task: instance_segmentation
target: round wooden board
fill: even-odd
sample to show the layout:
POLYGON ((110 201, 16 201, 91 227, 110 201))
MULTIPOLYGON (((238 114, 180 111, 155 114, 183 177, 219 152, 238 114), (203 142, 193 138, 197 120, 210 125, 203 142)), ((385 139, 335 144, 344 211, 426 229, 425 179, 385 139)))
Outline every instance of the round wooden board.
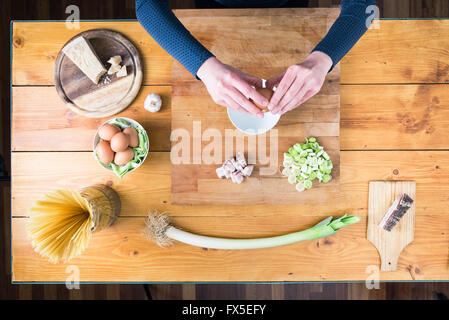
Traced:
POLYGON ((107 70, 111 67, 107 62, 112 56, 120 55, 122 59, 121 66, 126 65, 128 75, 124 77, 118 78, 114 75, 107 75, 107 73, 101 77, 98 84, 93 83, 61 50, 56 59, 54 75, 56 89, 59 95, 70 109, 80 115, 91 118, 101 118, 108 117, 120 112, 128 107, 137 95, 141 86, 143 74, 140 56, 135 46, 126 38, 118 32, 104 29, 93 29, 78 34, 67 42, 64 47, 69 43, 78 37, 82 36, 88 40, 96 53, 107 70))

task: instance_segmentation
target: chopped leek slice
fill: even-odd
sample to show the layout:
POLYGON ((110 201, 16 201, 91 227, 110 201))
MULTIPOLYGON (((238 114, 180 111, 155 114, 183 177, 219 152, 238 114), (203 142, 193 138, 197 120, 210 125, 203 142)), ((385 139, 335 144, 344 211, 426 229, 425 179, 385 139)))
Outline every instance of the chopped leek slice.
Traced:
POLYGON ((284 167, 288 167, 292 166, 294 162, 292 161, 284 160, 283 165, 284 167))
POLYGON ((301 192, 305 190, 304 184, 302 182, 298 182, 296 185, 296 190, 299 192, 301 192))
POLYGON ((291 175, 291 170, 289 168, 285 167, 282 172, 283 175, 288 177, 289 176, 291 175))
POLYGON ((297 179, 296 180, 296 176, 294 175, 290 175, 288 178, 288 182, 291 184, 295 184, 297 179))
POLYGON ((308 189, 310 189, 312 186, 312 181, 310 180, 305 180, 303 183, 305 188, 308 189))
POLYGON ((302 150, 301 147, 302 146, 298 143, 294 145, 293 148, 299 152, 302 150))

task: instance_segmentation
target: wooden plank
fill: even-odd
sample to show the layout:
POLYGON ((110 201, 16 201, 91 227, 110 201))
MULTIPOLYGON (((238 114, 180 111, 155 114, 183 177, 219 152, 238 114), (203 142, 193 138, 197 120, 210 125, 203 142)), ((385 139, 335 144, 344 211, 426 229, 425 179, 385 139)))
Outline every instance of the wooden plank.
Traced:
MULTIPOLYGON (((100 119, 88 119, 78 115, 68 109, 60 99, 54 87, 13 87, 12 144, 12 151, 83 151, 92 150, 93 137, 99 125, 111 117, 100 119)), ((133 103, 124 111, 116 115, 132 118, 139 122, 149 133, 150 141, 150 151, 170 151, 171 89, 167 86, 143 86, 133 103), (149 93, 156 93, 162 96, 163 108, 157 113, 150 113, 144 109, 144 100, 149 93)))
MULTIPOLYGON (((343 60, 341 77, 342 83, 445 83, 449 81, 448 70, 448 45, 444 40, 444 35, 449 32, 449 20, 382 20, 379 29, 369 30, 343 60)), ((13 27, 13 85, 53 85, 53 69, 56 56, 63 44, 74 35, 85 30, 104 27, 121 32, 137 45, 144 61, 144 84, 171 84, 171 65, 172 59, 144 30, 137 21, 107 22, 97 22, 81 22, 80 30, 67 30, 63 22, 14 22, 13 27)), ((226 15, 243 16, 253 15, 261 19, 268 14, 273 15, 300 15, 306 10, 308 14, 315 14, 317 19, 324 15, 329 15, 330 23, 336 16, 338 9, 277 9, 234 10, 208 10, 207 15, 202 10, 189 10, 175 11, 185 24, 199 16, 210 16, 210 24, 218 23, 215 17, 221 12, 222 16, 226 15)), ((207 35, 195 34, 205 45, 226 62, 231 52, 219 52, 210 46, 207 35)), ((270 61, 280 70, 285 69, 290 61, 270 61)), ((298 62, 303 57, 292 54, 292 63, 298 62)), ((315 44, 319 38, 314 38, 315 44)), ((271 22, 265 19, 266 24, 271 22)))
MULTIPOLYGON (((186 70, 176 63, 173 68, 173 80, 172 130, 187 132, 190 138, 181 137, 180 141, 172 139, 172 150, 175 157, 180 145, 185 144, 193 151, 187 159, 183 159, 183 163, 172 163, 172 204, 273 204, 325 202, 338 194, 340 153, 339 134, 340 111, 339 96, 339 67, 335 68, 329 75, 322 91, 301 107, 283 116, 273 130, 266 134, 271 143, 263 141, 253 136, 238 134, 241 139, 248 140, 248 145, 238 150, 247 153, 249 158, 253 152, 258 154, 248 162, 257 166, 252 176, 243 185, 226 184, 219 180, 215 172, 216 166, 236 153, 227 149, 226 131, 235 129, 228 119, 226 109, 214 103, 200 82, 193 80, 186 70), (294 144, 314 135, 329 154, 333 163, 332 181, 328 184, 316 184, 309 192, 299 194, 293 186, 284 184, 285 178, 280 175, 279 168, 283 160, 283 154, 294 144), (207 166, 204 153, 211 140, 204 141, 200 136, 211 129, 221 134, 221 141, 214 141, 220 150, 213 150, 221 153, 214 162, 215 166, 207 166), (267 174, 261 166, 273 168, 273 173, 267 174), (196 141, 203 144, 196 149, 196 141), (270 155, 270 159, 265 160, 263 155, 270 155), (272 139, 274 133, 280 137, 272 139)), ((223 60, 245 72, 267 78, 282 72, 285 66, 297 62, 298 57, 305 58, 317 43, 326 33, 331 24, 327 16, 308 16, 306 9, 301 16, 284 16, 216 17, 212 20, 207 17, 184 18, 183 23, 206 44, 223 54, 223 60), (316 25, 310 27, 312 19, 316 25), (302 41, 295 41, 300 36, 302 41), (263 41, 266 45, 260 46, 263 41), (237 24, 239 29, 235 30, 237 24)), ((186 150, 181 150, 182 156, 186 150)))
POLYGON ((412 0, 378 0, 377 3, 380 9, 380 13, 381 17, 386 18, 447 18, 449 15, 449 3, 445 0, 434 0, 430 1, 412 0))
MULTIPOLYGON (((69 264, 79 266, 82 281, 276 281, 341 281, 356 280, 365 281, 367 266, 380 264, 376 248, 366 240, 366 222, 365 218, 359 223, 341 230, 335 235, 322 239, 298 243, 283 247, 255 250, 207 250, 178 243, 170 248, 160 248, 145 239, 143 232, 144 218, 120 218, 111 228, 93 235, 92 240, 82 256, 73 259, 69 264)), ((447 280, 449 276, 447 267, 449 238, 449 221, 441 216, 426 215, 416 217, 417 228, 414 242, 406 248, 400 258, 397 271, 381 273, 380 280, 447 280)), ((306 217, 299 215, 277 217, 235 217, 231 218, 215 217, 176 217, 173 222, 186 230, 203 234, 231 237, 256 237, 280 234, 311 226, 325 216, 306 217)), ((13 251, 14 281, 66 281, 65 264, 51 264, 34 252, 25 231, 26 218, 13 218, 13 251)))
POLYGON ((386 1, 384 2, 383 11, 383 16, 386 17, 390 17, 394 18, 401 17, 408 17, 408 15, 410 11, 410 0, 394 0, 392 1, 386 1))
POLYGON ((345 85, 341 87, 341 148, 345 150, 356 149, 360 150, 365 149, 447 149, 449 145, 449 111, 446 107, 449 102, 449 85, 444 84, 438 85, 422 85, 345 85))
MULTIPOLYGON (((35 201, 41 198, 45 192, 56 189, 67 188, 77 189, 84 186, 96 183, 109 183, 121 195, 123 204, 122 216, 146 216, 149 210, 154 209, 176 216, 253 216, 306 215, 304 216, 345 214, 345 212, 365 216, 368 209, 368 180, 416 180, 417 184, 416 215, 447 215, 447 191, 449 187, 449 151, 386 151, 382 152, 368 151, 347 151, 341 153, 341 175, 340 194, 326 203, 295 205, 252 205, 230 206, 179 206, 170 204, 170 158, 168 153, 150 153, 145 163, 137 171, 126 176, 121 180, 99 166, 95 161, 90 152, 82 153, 72 152, 30 153, 12 153, 13 162, 12 191, 13 216, 27 216, 27 211, 35 201)), ((228 184, 224 181, 218 181, 223 183, 219 188, 223 188, 228 184)), ((285 180, 285 186, 290 186, 285 180)))
MULTIPOLYGON (((213 215, 223 216, 238 215, 262 215, 285 214, 295 210, 304 210, 305 214, 309 213, 313 215, 319 212, 335 212, 335 207, 326 207, 322 208, 316 205, 309 205, 298 207, 294 207, 286 205, 272 206, 256 206, 248 205, 235 208, 227 206, 202 207, 182 206, 175 206, 170 204, 170 161, 168 153, 150 153, 145 163, 134 174, 127 176, 121 180, 114 175, 98 166, 90 153, 40 153, 13 153, 12 157, 14 165, 13 169, 14 175, 13 179, 14 191, 12 198, 14 210, 13 216, 26 216, 28 210, 36 200, 42 197, 45 192, 56 189, 65 188, 78 189, 82 186, 97 183, 111 184, 120 194, 123 205, 122 216, 146 216, 149 210, 157 210, 177 215, 193 216, 200 215, 208 216, 213 215), (42 190, 42 184, 46 184, 46 189, 42 190), (78 163, 74 167, 73 163, 78 163), (36 170, 37 165, 40 169, 36 170)), ((344 210, 345 206, 339 209, 344 210)))
POLYGON ((369 186, 369 199, 368 220, 367 239, 378 249, 381 260, 381 271, 393 271, 397 269, 397 263, 403 249, 413 241, 414 237, 415 211, 416 201, 393 229, 389 231, 383 230, 379 225, 395 200, 405 193, 412 199, 416 199, 416 185, 415 181, 370 181, 369 186))
MULTIPOLYGON (((98 183, 110 184, 121 196, 122 204, 121 216, 146 216, 149 210, 156 210, 182 216, 224 216, 289 214, 300 211, 312 215, 322 212, 327 213, 343 212, 347 207, 342 203, 336 207, 311 204, 299 206, 280 205, 274 206, 250 205, 234 207, 224 206, 201 207, 170 205, 170 158, 169 153, 151 153, 143 165, 135 172, 121 179, 97 165, 91 153, 60 152, 42 153, 26 152, 28 153, 12 153, 13 173, 12 182, 14 186, 12 195, 13 211, 13 216, 27 216, 30 207, 47 192, 56 189, 67 188, 76 190, 83 186, 98 183), (44 184, 46 186, 45 190, 41 189, 44 184)), ((290 186, 286 181, 286 186, 290 186)))
MULTIPOLYGON (((341 149, 345 150, 380 149, 446 149, 449 144, 449 111, 444 106, 449 105, 449 95, 448 84, 434 85, 341 85, 341 149), (379 139, 379 132, 388 137, 384 139, 379 139)), ((90 120, 72 113, 62 104, 53 87, 13 87, 13 132, 12 145, 13 151, 83 151, 91 149, 91 140, 97 126, 102 120, 90 120), (54 139, 55 135, 62 139, 54 139)), ((152 150, 159 151, 170 151, 171 93, 170 87, 145 86, 133 104, 121 115, 137 119, 150 131, 152 150), (142 108, 145 97, 151 92, 159 93, 163 99, 163 109, 159 112, 152 115, 142 108)), ((197 98, 187 98, 194 92, 182 87, 173 87, 174 91, 186 96, 184 105, 180 105, 182 112, 175 114, 174 118, 182 121, 194 111, 196 117, 202 117, 208 112, 210 117, 228 123, 227 118, 223 119, 219 109, 214 108, 202 111, 190 108, 193 104, 206 108, 211 99, 205 96, 206 89, 200 85, 197 98)), ((335 110, 317 108, 324 101, 318 96, 309 101, 314 112, 307 112, 302 108, 292 111, 303 122, 322 121, 323 113, 335 112, 335 110)), ((288 124, 288 118, 284 117, 281 123, 288 124)))
POLYGON ((66 28, 65 22, 13 22, 13 45, 12 79, 13 85, 54 85, 53 75, 55 60, 60 50, 69 39, 79 33, 90 29, 105 28, 119 32, 126 36, 131 42, 135 44, 144 62, 144 76, 143 83, 155 85, 167 84, 171 83, 171 67, 172 59, 145 31, 137 21, 123 21, 119 22, 103 21, 89 22, 81 21, 79 30, 66 28))
POLYGON ((399 83, 449 83, 449 43, 444 37, 449 31, 449 20, 438 20, 381 20, 379 29, 369 30, 341 62, 341 84, 370 83, 384 84, 399 83))
MULTIPOLYGON (((341 150, 382 149, 446 149, 449 144, 449 110, 443 106, 449 105, 449 95, 448 85, 341 85, 341 150), (379 132, 388 137, 384 139, 379 139, 379 132)), ((91 140, 97 126, 104 119, 94 120, 84 118, 70 112, 60 100, 53 87, 13 87, 13 131, 12 145, 13 151, 83 151, 91 149, 91 140), (56 135, 61 139, 53 139, 56 135)), ((170 151, 171 92, 170 87, 145 86, 141 88, 141 93, 130 107, 120 115, 137 119, 150 131, 152 151, 170 151), (159 113, 151 114, 143 109, 143 101, 149 92, 159 93, 163 99, 163 108, 159 113)), ((194 104, 206 108, 211 99, 204 95, 206 89, 200 85, 197 98, 186 98, 181 112, 174 115, 175 119, 182 121, 194 111, 196 117, 203 117, 206 112, 217 121, 230 122, 221 116, 220 110, 214 108, 202 111, 190 108, 194 104)), ((323 113, 335 112, 335 110, 317 108, 324 101, 318 96, 309 101, 314 112, 307 112, 302 108, 292 111, 303 122, 322 121, 323 113)), ((174 87, 173 90, 187 96, 194 93, 183 87, 174 87)), ((288 124, 288 118, 284 117, 281 123, 288 124)))

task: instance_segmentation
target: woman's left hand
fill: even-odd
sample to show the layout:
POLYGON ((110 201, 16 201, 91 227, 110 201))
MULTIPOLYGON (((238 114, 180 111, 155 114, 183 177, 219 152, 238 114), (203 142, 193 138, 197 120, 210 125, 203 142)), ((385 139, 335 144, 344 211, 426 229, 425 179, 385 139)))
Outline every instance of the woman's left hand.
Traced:
POLYGON ((268 106, 269 110, 274 114, 283 114, 297 107, 319 92, 324 82, 325 78, 333 63, 330 57, 323 52, 315 51, 310 54, 302 63, 293 65, 288 68, 286 72, 267 80, 267 87, 271 89, 276 86, 276 90, 271 99, 268 106))

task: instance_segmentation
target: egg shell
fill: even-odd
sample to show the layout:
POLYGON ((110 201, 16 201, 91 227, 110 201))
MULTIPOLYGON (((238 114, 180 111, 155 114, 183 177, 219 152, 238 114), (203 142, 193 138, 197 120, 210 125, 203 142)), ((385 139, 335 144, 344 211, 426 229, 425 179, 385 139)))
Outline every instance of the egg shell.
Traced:
POLYGON ((116 153, 114 159, 114 163, 117 165, 122 166, 126 164, 134 158, 134 153, 133 149, 129 148, 126 149, 126 150, 119 152, 116 153))
POLYGON ((116 133, 112 138, 110 143, 111 147, 111 148, 114 152, 118 152, 126 150, 129 145, 129 136, 122 132, 118 132, 120 133, 116 133))
MULTIPOLYGON (((275 92, 268 88, 258 88, 257 91, 269 101, 274 93, 275 92)), ((257 107, 261 109, 261 110, 268 111, 268 106, 264 106, 260 105, 254 101, 252 99, 252 101, 257 107)))
POLYGON ((114 158, 114 153, 111 148, 109 142, 105 141, 102 141, 97 144, 96 149, 96 153, 100 161, 105 164, 108 164, 112 162, 114 158))
POLYGON ((121 131, 122 130, 118 127, 114 125, 110 124, 105 124, 99 128, 98 133, 99 137, 103 140, 110 141, 114 135, 121 131))
POLYGON ((138 133, 134 128, 128 127, 123 130, 123 133, 129 136, 129 146, 133 148, 138 147, 139 143, 139 138, 138 133))

